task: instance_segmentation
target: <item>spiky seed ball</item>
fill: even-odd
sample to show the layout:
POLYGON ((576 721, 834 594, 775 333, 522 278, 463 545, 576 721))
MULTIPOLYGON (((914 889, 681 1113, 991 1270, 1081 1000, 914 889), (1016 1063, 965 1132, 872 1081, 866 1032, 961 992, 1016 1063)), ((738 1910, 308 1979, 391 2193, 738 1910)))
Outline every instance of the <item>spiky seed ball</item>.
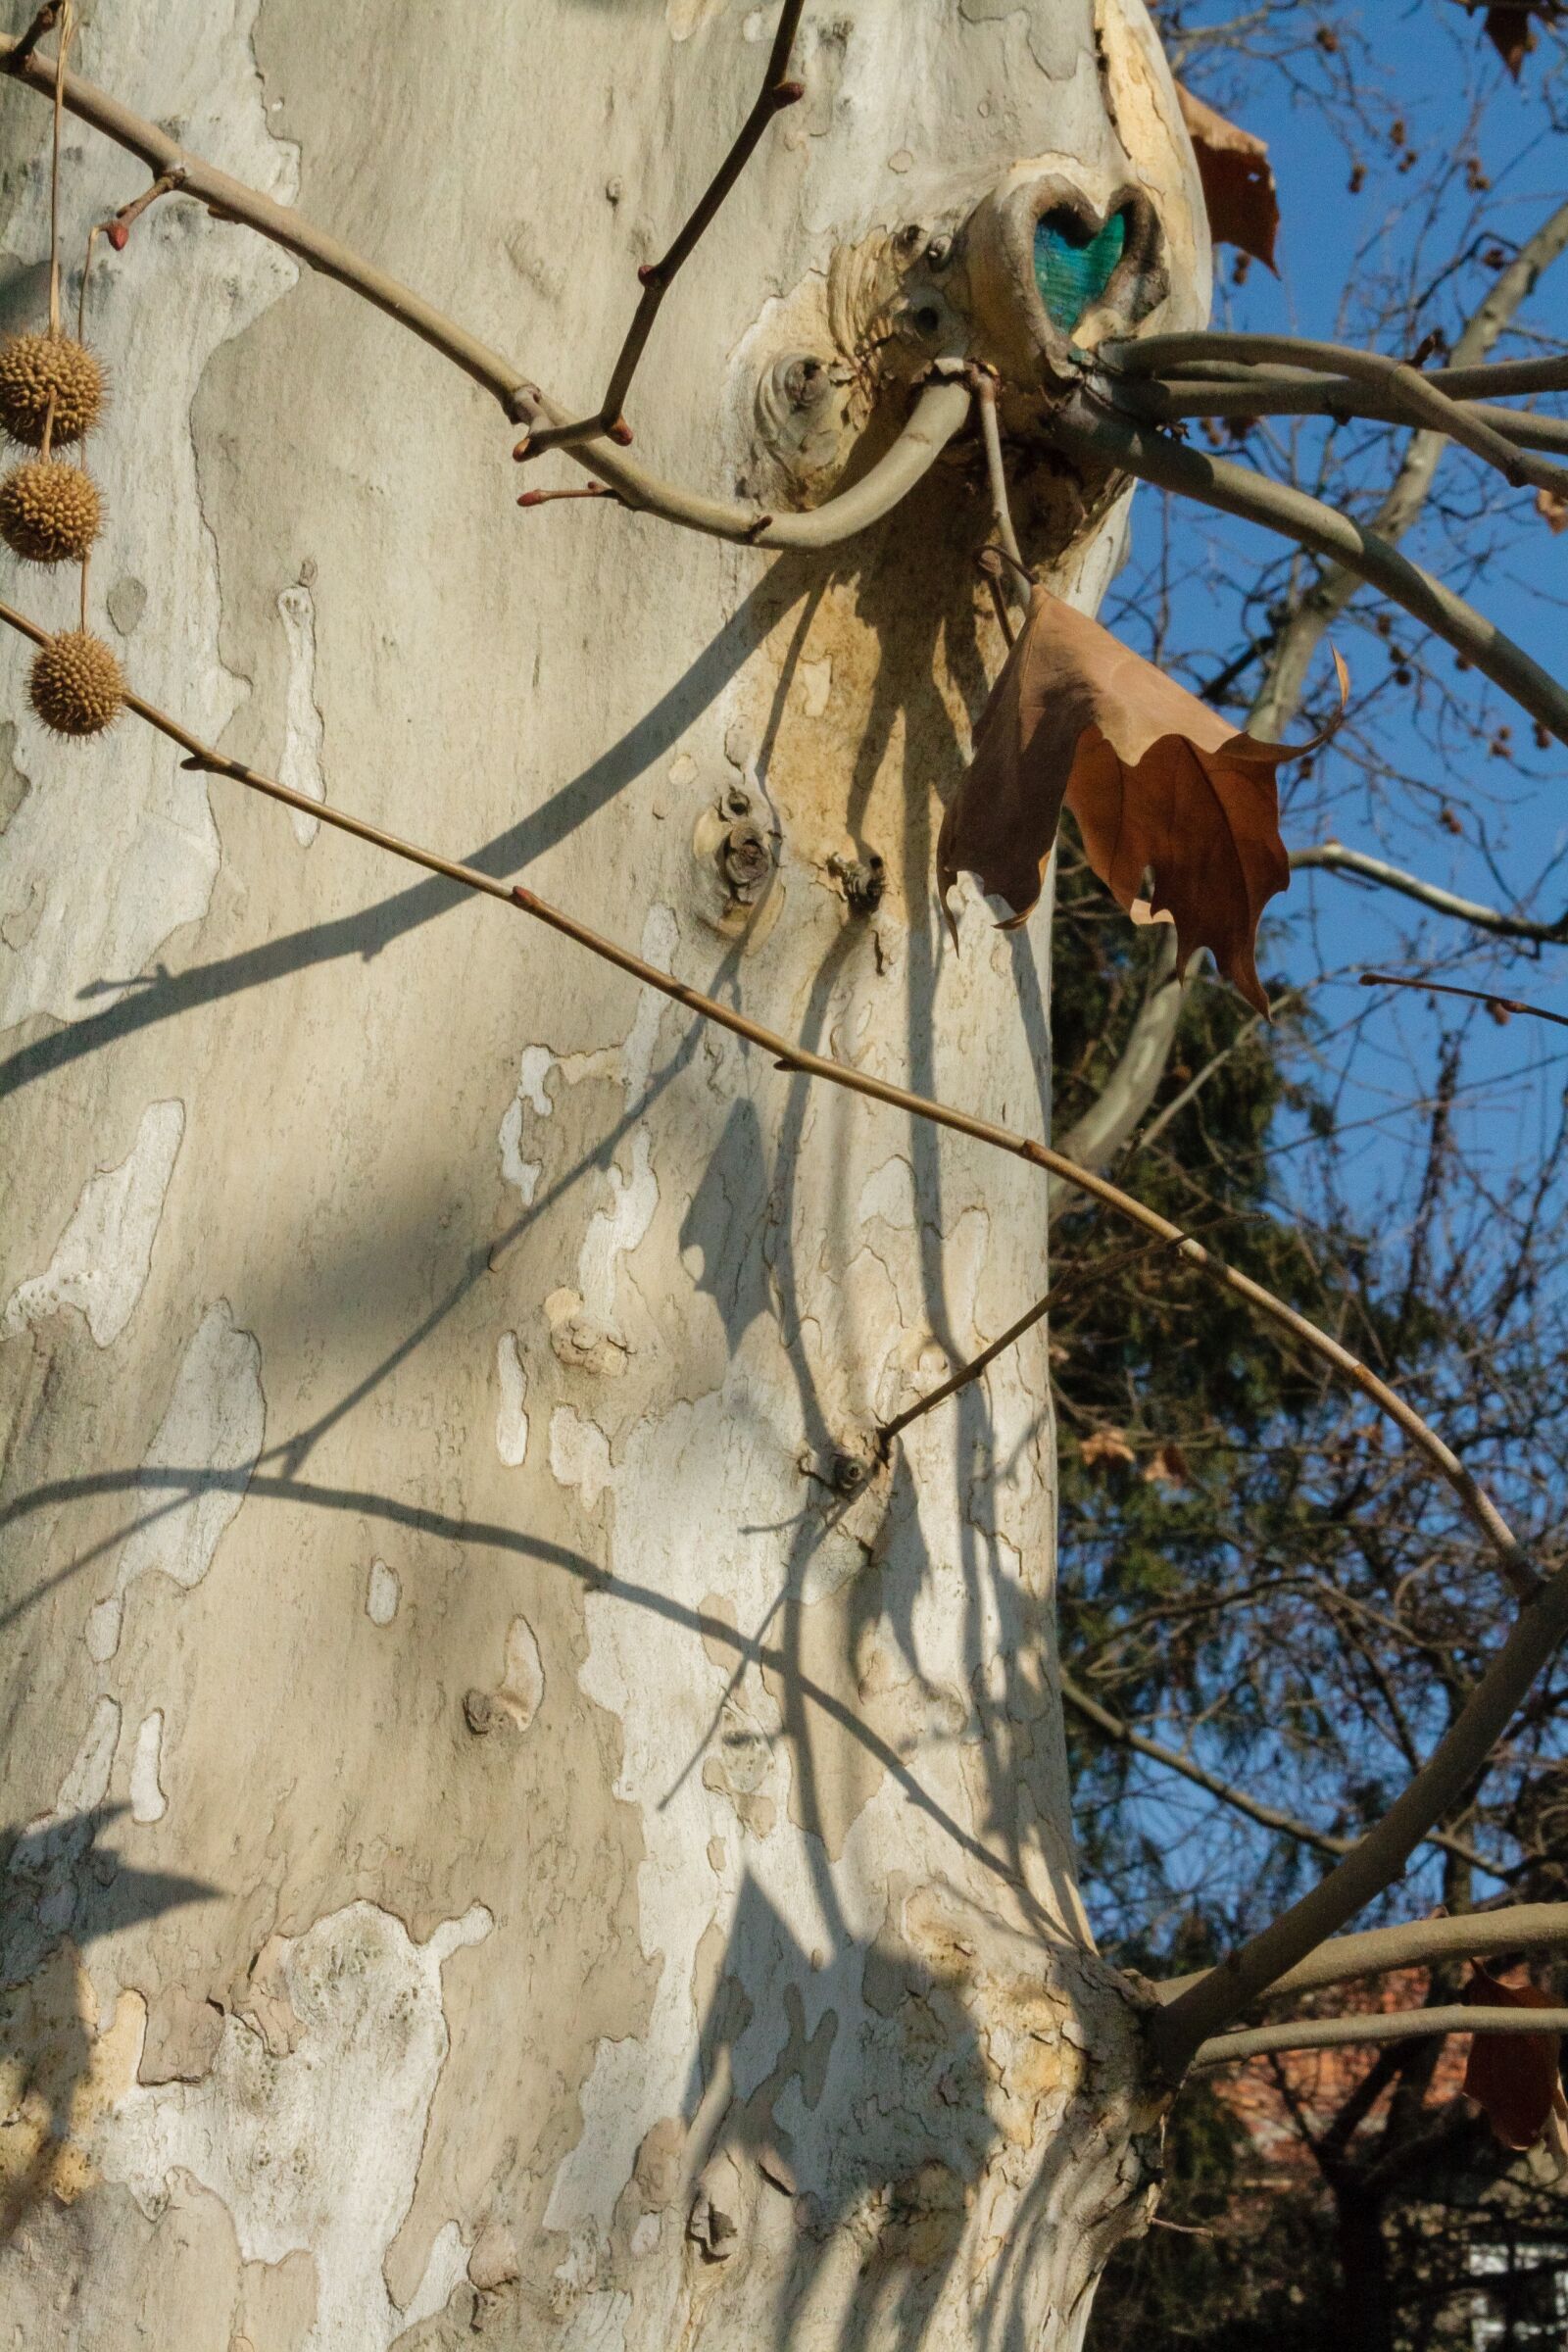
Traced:
POLYGON ((105 384, 102 367, 91 351, 74 338, 60 333, 23 333, 0 341, 0 425, 13 440, 34 448, 41 447, 51 395, 54 399, 53 443, 74 443, 96 422, 104 405, 105 384))
POLYGON ((32 460, 14 468, 0 483, 0 537, 15 554, 29 562, 44 564, 84 559, 101 527, 101 504, 96 486, 82 467, 52 460, 32 460))
POLYGON ((47 640, 34 659, 29 675, 29 697, 35 713, 53 731, 73 738, 98 734, 112 723, 122 706, 125 686, 120 664, 111 648, 97 636, 80 630, 60 633, 47 640))

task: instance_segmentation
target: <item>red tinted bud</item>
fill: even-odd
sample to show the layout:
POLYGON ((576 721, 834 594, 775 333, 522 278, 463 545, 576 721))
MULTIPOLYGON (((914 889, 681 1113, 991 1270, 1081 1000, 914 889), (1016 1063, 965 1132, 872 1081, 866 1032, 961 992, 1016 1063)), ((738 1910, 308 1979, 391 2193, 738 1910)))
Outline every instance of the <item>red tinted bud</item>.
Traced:
POLYGON ((109 241, 116 251, 123 251, 128 240, 129 228, 128 223, 116 220, 107 224, 106 231, 109 241))

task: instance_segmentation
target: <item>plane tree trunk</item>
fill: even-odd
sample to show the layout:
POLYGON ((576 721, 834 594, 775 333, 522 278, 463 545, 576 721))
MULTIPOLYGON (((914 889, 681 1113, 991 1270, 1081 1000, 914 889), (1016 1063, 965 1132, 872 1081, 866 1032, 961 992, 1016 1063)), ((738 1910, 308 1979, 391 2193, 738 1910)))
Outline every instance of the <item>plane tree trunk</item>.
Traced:
MULTIPOLYGON (((1078 2346, 1102 2261, 1150 2209, 1159 2131, 1128 1989, 1094 1954, 1078 1892, 1053 1653, 1054 1479, 1041 1330, 875 1466, 875 1431, 1046 1287, 1046 1187, 1026 1167, 788 1073, 527 921, 199 774, 133 719, 85 748, 44 737, 10 651, 0 777, 7 1198, 0 1376, 5 1473, 5 1876, 0 1976, 0 2280, 17 2340, 232 2352, 367 2352, 469 2339, 586 2352, 1078 2346)), ((171 198, 94 264, 87 321, 115 393, 88 458, 109 501, 92 609, 140 694, 292 786, 530 886, 805 1045, 1042 1135, 1050 1122, 1047 919, 1006 935, 970 894, 954 952, 932 902, 934 834, 1003 648, 973 559, 992 529, 978 444, 964 435, 888 522, 817 556, 726 545, 599 500, 516 512, 514 491, 583 479, 558 455, 519 474, 496 406, 428 349, 253 234, 171 198)), ((1195 324, 1206 303, 1207 240, 1165 70, 1136 0, 859 0, 808 13, 791 69, 804 82, 670 297, 628 406, 640 458, 698 488, 787 512, 826 497, 892 438, 925 365, 981 337, 1006 370, 1040 322, 1009 320, 994 227, 1010 202, 1142 203, 1154 240, 1099 323, 1195 324)), ((684 0, 459 10, 169 0, 92 11, 74 62, 85 75, 416 287, 585 409, 598 400, 637 287, 755 97, 776 12, 684 0)), ((1014 369, 1003 402, 1024 543, 1061 592, 1093 606, 1121 547, 1122 489, 1054 470, 1030 440, 1032 388, 1014 369)), ((7 327, 39 323, 47 234, 47 106, 5 89, 7 327)), ((62 202, 69 248, 144 182, 128 156, 68 122, 62 202)), ((75 583, 36 573, 10 590, 47 626, 67 625, 75 583)))

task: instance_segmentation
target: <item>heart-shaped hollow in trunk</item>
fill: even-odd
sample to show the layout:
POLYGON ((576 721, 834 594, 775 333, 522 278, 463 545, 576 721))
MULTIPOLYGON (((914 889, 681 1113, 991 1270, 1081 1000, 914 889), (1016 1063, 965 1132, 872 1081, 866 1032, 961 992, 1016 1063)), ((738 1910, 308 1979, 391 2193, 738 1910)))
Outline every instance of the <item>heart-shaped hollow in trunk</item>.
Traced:
POLYGON ((1056 206, 1040 218, 1034 231, 1034 278, 1047 314, 1053 324, 1069 335, 1085 313, 1099 303, 1125 252, 1127 240, 1127 220, 1124 211, 1117 210, 1096 229, 1073 208, 1056 206))

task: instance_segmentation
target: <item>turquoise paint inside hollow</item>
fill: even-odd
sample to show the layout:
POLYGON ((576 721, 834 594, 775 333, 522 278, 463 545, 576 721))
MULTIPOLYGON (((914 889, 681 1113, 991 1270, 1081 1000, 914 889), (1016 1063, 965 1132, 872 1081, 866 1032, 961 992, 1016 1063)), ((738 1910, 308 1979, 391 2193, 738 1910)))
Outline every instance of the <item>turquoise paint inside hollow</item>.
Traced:
POLYGON ((1101 297, 1124 252, 1127 221, 1123 213, 1114 213, 1098 231, 1092 233, 1077 216, 1063 208, 1045 215, 1037 223, 1034 244, 1035 280, 1049 318, 1054 325, 1068 333, 1101 297))

